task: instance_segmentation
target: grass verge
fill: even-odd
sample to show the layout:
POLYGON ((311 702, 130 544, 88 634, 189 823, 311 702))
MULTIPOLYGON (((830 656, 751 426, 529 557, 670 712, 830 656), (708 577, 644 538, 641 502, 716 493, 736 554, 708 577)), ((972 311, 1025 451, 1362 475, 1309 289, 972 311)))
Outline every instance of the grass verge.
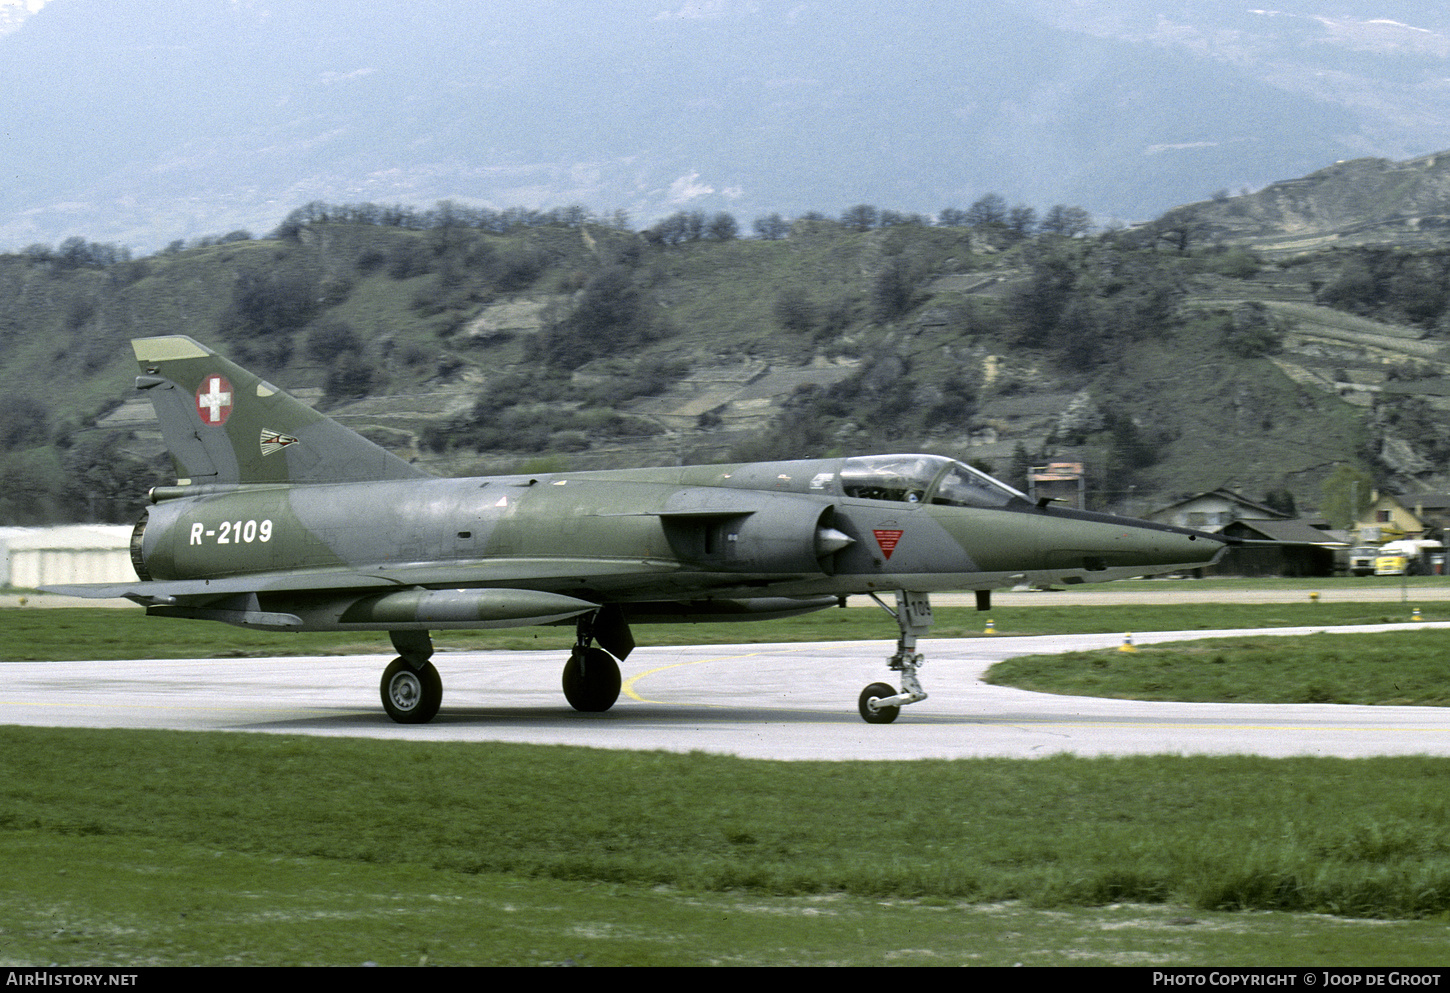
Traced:
POLYGON ((1439 916, 1450 909, 1450 764, 1434 759, 1343 760, 1169 757, 1090 760, 1061 756, 1028 763, 999 760, 888 763, 748 761, 725 756, 466 743, 384 742, 294 736, 0 727, 0 831, 40 838, 125 837, 190 844, 263 857, 332 859, 340 865, 414 865, 447 872, 796 896, 841 892, 864 897, 1026 901, 1041 906, 1177 901, 1205 909, 1291 910, 1388 917, 1439 916))
MULTIPOLYGON (((1086 941, 1085 961, 1194 961, 1188 946, 1208 962, 1290 961, 1289 945, 1244 945, 1242 931, 1260 922, 1214 917, 1228 945, 1191 926, 1228 911, 1307 912, 1406 921, 1445 921, 1450 906, 1450 764, 1433 759, 1077 758, 896 763, 774 763, 724 757, 468 743, 409 743, 267 735, 0 727, 0 851, 8 881, 0 901, 0 959, 10 962, 173 964, 548 963, 858 963, 900 961, 1058 962, 1086 941), (1152 920, 1129 937, 1091 938, 1104 918, 1152 920), (1231 953, 1258 946, 1262 958, 1231 953)), ((1307 961, 1378 962, 1444 961, 1443 941, 1420 947, 1425 931, 1399 929, 1409 944, 1382 945, 1382 928, 1319 942, 1307 961)))
POLYGON ((34 964, 140 966, 492 965, 497 966, 723 965, 1248 966, 1434 966, 1446 962, 1442 920, 1364 921, 1316 915, 1198 911, 1168 904, 1121 904, 1043 909, 1017 902, 977 903, 955 900, 858 898, 839 893, 794 897, 456 873, 408 864, 340 864, 328 858, 259 856, 196 845, 120 837, 49 837, 0 834, 11 872, 0 896, 0 961, 12 966, 34 964))
MULTIPOLYGON (((893 763, 759 763, 725 757, 503 745, 0 727, 0 961, 17 964, 1444 964, 1443 923, 1450 918, 1450 768, 1442 759, 1079 758, 893 763)), ((194 655, 196 625, 146 619, 138 611, 6 611, 4 658, 15 644, 45 644, 74 659, 78 644, 91 658, 194 655)), ((1162 617, 1165 629, 1262 623, 1265 611, 1285 624, 1304 624, 1299 607, 1344 623, 1404 619, 1378 605, 1132 608, 1162 617)), ((768 640, 881 637, 882 618, 869 611, 835 612, 765 625, 678 627, 702 640, 738 640, 747 631, 769 632, 768 640)), ((1037 626, 1149 631, 1111 608, 1023 608, 1037 626)), ((975 633, 981 614, 939 610, 937 634, 975 633)), ((354 636, 276 636, 278 653, 329 649, 297 646, 304 637, 331 639, 337 651, 354 636)), ((206 624, 207 635, 233 634, 252 651, 257 633, 206 624)))
POLYGON ((1450 632, 1409 630, 1367 634, 1323 633, 1291 638, 1271 636, 1210 639, 1140 646, 1135 652, 1108 650, 1016 657, 993 666, 985 676, 987 682, 1058 694, 1144 700, 1202 702, 1313 703, 1437 706, 1450 705, 1450 658, 1445 651, 1450 632))
MULTIPOLYGON (((204 644, 210 657, 388 653, 391 649, 385 632, 285 633, 248 630, 208 621, 148 618, 141 610, 78 607, 61 609, 0 609, 0 661, 37 661, 196 657, 204 644)), ((1020 606, 980 613, 970 608, 937 608, 932 638, 983 637, 988 617, 1000 636, 1390 623, 1409 621, 1416 607, 1425 621, 1450 620, 1450 601, 1391 603, 1304 603, 1283 604, 1199 604, 1132 606, 1020 606)), ((878 609, 827 610, 804 616, 752 623, 673 624, 638 626, 634 634, 640 644, 671 645, 847 640, 895 641, 896 624, 878 609)), ((468 651, 549 649, 567 653, 575 639, 571 625, 486 631, 443 631, 433 633, 439 651, 468 651)))

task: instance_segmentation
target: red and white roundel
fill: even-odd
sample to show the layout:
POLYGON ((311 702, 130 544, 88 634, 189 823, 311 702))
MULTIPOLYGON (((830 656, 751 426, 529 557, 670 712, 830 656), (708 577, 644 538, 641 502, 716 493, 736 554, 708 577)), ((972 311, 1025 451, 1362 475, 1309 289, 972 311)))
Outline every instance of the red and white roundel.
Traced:
POLYGON ((206 375, 196 393, 196 409, 204 424, 216 426, 224 425, 233 409, 233 387, 225 377, 218 375, 206 375))

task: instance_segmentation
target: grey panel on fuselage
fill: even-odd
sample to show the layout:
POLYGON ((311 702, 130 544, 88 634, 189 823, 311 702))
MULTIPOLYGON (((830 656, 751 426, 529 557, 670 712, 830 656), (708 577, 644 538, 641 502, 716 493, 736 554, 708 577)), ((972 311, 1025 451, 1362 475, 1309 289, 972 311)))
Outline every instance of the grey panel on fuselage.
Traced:
POLYGON ((214 479, 234 480, 238 478, 239 466, 235 450, 224 432, 196 430, 199 421, 194 408, 195 398, 191 392, 160 376, 141 376, 136 379, 137 389, 144 391, 157 415, 165 444, 175 463, 179 477, 201 483, 214 479))
POLYGON ((300 527, 320 538, 342 561, 361 566, 449 560, 478 556, 507 507, 498 503, 507 500, 507 487, 489 479, 427 479, 294 487, 289 491, 291 511, 300 527))

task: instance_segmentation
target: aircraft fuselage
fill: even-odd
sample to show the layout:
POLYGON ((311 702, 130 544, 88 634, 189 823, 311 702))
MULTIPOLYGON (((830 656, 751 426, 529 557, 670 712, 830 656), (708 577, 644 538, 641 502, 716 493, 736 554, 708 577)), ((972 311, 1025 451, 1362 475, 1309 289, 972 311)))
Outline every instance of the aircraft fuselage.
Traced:
POLYGON ((1215 560, 1225 540, 1195 531, 1036 504, 1018 491, 962 463, 936 455, 876 455, 807 461, 450 479, 436 479, 187 336, 169 335, 132 341, 140 372, 135 387, 150 398, 177 470, 177 484, 152 490, 153 509, 137 524, 131 547, 139 582, 51 586, 48 591, 89 598, 127 597, 152 613, 275 630, 386 630, 399 656, 383 671, 379 692, 386 713, 400 723, 425 723, 437 713, 443 695, 428 630, 574 623, 577 639, 562 674, 563 695, 577 711, 609 710, 621 691, 620 661, 634 649, 633 623, 781 617, 830 607, 849 594, 868 594, 893 615, 900 635, 888 668, 900 674, 901 689, 873 682, 859 695, 858 711, 868 723, 891 723, 903 706, 927 699, 916 674, 923 660, 915 648, 932 626, 931 591, 975 589, 982 610, 992 588, 1021 584, 1066 585, 1192 568, 1215 560))
MULTIPOLYGON (((160 499, 145 524, 140 547, 141 564, 150 580, 231 580, 282 573, 335 574, 340 589, 356 576, 360 585, 441 590, 526 589, 599 604, 762 597, 801 598, 893 591, 983 590, 1022 583, 1077 584, 1204 564, 1220 551, 1223 543, 1199 532, 1034 504, 1006 489, 967 492, 967 499, 996 506, 970 506, 948 493, 946 476, 965 470, 957 463, 929 456, 881 456, 747 465, 332 484, 244 486, 197 496, 160 499), (917 488, 861 485, 862 469, 879 468, 885 459, 913 460, 917 488)), ((306 627, 398 627, 401 615, 343 617, 337 610, 299 612, 299 607, 347 599, 339 594, 279 592, 261 592, 257 610, 298 614, 306 627)), ((478 626, 484 618, 465 611, 456 621, 430 620, 429 626, 478 626)), ((526 617, 536 617, 537 604, 520 603, 526 617)))

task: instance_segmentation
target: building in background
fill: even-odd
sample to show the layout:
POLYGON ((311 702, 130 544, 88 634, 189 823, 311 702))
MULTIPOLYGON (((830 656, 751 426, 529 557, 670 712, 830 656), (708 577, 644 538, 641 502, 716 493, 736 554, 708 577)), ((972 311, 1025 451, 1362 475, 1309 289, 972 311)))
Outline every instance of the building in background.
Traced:
POLYGON ((1198 495, 1149 513, 1145 519, 1155 522, 1217 533, 1236 520, 1287 520, 1287 515, 1266 505, 1248 499, 1228 489, 1219 489, 1198 495))
POLYGON ((1427 493, 1394 495, 1375 492, 1370 505, 1355 523, 1357 541, 1367 545, 1378 545, 1390 541, 1408 538, 1425 538, 1438 539, 1450 525, 1450 495, 1427 493))
POLYGON ((137 577, 131 561, 130 546, 133 526, 84 524, 45 528, 0 527, 0 585, 13 588, 30 589, 50 584, 134 582, 137 577))
POLYGON ((1029 495, 1038 501, 1048 499, 1073 509, 1085 509, 1085 480, 1082 462, 1054 462, 1044 466, 1031 468, 1029 475, 1029 495))

